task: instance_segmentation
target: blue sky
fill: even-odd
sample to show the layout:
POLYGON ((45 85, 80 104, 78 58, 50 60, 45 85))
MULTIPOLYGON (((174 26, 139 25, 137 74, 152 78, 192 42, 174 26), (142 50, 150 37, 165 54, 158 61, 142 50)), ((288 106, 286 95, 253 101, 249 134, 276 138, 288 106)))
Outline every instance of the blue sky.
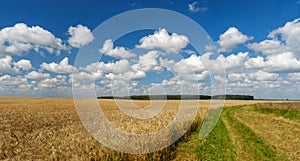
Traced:
MULTIPOLYGON (((72 97, 71 84, 71 72, 73 68, 86 77, 93 72, 83 68, 79 69, 73 66, 79 48, 87 45, 102 35, 93 35, 92 30, 106 20, 123 12, 143 8, 160 8, 175 11, 189 17, 201 25, 215 43, 221 56, 215 60, 209 59, 207 64, 217 64, 220 60, 225 64, 227 80, 223 80, 227 87, 226 92, 232 94, 250 94, 258 98, 299 99, 300 76, 299 55, 300 51, 298 47, 300 32, 299 18, 300 14, 300 1, 294 0, 254 1, 227 0, 178 1, 172 0, 150 1, 138 0, 122 1, 118 0, 108 1, 60 1, 56 0, 42 2, 37 0, 21 1, 10 0, 0 5, 0 68, 0 95, 18 95, 62 97, 72 97), (21 34, 20 30, 25 30, 27 34, 21 34), (82 42, 85 35, 87 37, 86 41, 82 42)), ((133 81, 129 86, 131 94, 140 94, 149 93, 149 89, 163 87, 167 93, 176 93, 174 81, 176 75, 186 76, 187 71, 179 71, 174 75, 160 59, 171 60, 165 53, 171 53, 165 47, 172 47, 171 41, 160 44, 150 44, 151 48, 147 42, 143 45, 141 39, 146 36, 165 36, 170 39, 177 38, 163 33, 164 29, 139 31, 123 37, 108 45, 115 45, 110 50, 103 53, 102 64, 98 64, 99 72, 96 80, 103 83, 98 84, 97 95, 110 95, 108 86, 104 88, 107 78, 114 75, 114 79, 122 79, 126 73, 140 77, 133 81), (119 61, 129 64, 128 70, 116 73, 110 71, 109 66, 114 66, 119 61), (150 67, 146 65, 138 58, 152 51, 157 54, 150 53, 145 60, 156 59, 150 67), (113 50, 124 56, 128 52, 136 56, 125 58, 115 57, 113 50), (144 51, 137 51, 134 47, 139 44, 144 51)), ((198 60, 206 60, 202 56, 210 53, 203 53, 187 54, 186 50, 195 50, 192 46, 182 41, 180 48, 173 52, 182 56, 182 59, 187 59, 187 63, 194 71, 199 70, 199 74, 196 78, 200 85, 198 94, 211 94, 206 70, 198 69, 204 63, 199 61, 199 65, 189 64, 198 60)), ((178 33, 181 39, 185 37, 190 41, 189 36, 178 33)), ((176 70, 176 62, 179 66, 179 61, 175 61, 171 70, 176 70)), ((115 82, 119 85, 114 88, 121 88, 122 82, 115 82)), ((103 46, 105 44, 99 44, 99 51, 103 46)), ((216 81, 223 81, 216 76, 216 81)))

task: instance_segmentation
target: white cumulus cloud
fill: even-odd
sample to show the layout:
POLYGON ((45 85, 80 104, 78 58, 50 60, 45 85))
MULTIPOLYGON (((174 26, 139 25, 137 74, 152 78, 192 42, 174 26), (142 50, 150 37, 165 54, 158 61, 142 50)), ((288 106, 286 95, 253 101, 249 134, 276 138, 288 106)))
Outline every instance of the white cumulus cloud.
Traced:
POLYGON ((130 65, 128 61, 128 60, 123 59, 118 61, 110 63, 99 62, 90 64, 85 67, 86 68, 80 68, 88 72, 92 73, 96 72, 109 73, 113 72, 114 73, 120 73, 125 72, 131 70, 132 70, 130 65))
POLYGON ((46 78, 42 80, 41 81, 38 86, 40 86, 40 88, 49 88, 60 87, 64 85, 67 85, 68 83, 66 79, 67 78, 61 77, 53 77, 51 78, 46 78))
POLYGON ((14 62, 12 57, 10 56, 6 56, 4 57, 0 57, 0 74, 4 74, 11 73, 9 74, 17 73, 21 70, 27 71, 33 69, 32 65, 30 60, 28 60, 22 59, 17 62, 14 62))
POLYGON ((256 52, 261 52, 265 54, 266 55, 272 55, 276 54, 281 53, 287 50, 286 48, 280 41, 276 40, 265 40, 259 43, 255 43, 249 44, 247 45, 249 49, 251 49, 255 51, 256 52))
POLYGON ((257 57, 249 58, 245 63, 245 68, 250 69, 261 69, 265 67, 266 67, 266 63, 263 57, 259 56, 257 57))
POLYGON ((249 73, 249 78, 252 79, 260 81, 273 81, 277 80, 277 79, 279 76, 279 74, 275 73, 271 73, 259 70, 259 71, 253 73, 249 73))
POLYGON ((0 74, 9 73, 16 72, 16 70, 12 68, 12 61, 13 61, 11 56, 6 56, 1 58, 0 56, 0 74))
POLYGON ((149 51, 149 52, 143 55, 139 56, 138 64, 133 65, 133 68, 136 70, 141 70, 145 72, 152 71, 161 72, 163 70, 161 66, 159 64, 157 60, 157 59, 159 56, 158 51, 149 51))
POLYGON ((19 55, 24 52, 26 52, 33 49, 33 50, 38 51, 41 49, 43 49, 51 53, 55 52, 56 54, 60 54, 61 50, 67 50, 67 47, 63 44, 61 39, 57 38, 50 32, 38 26, 34 26, 30 27, 23 23, 18 23, 11 27, 7 27, 0 30, 0 55, 19 55))
POLYGON ((32 65, 30 60, 26 60, 22 59, 22 60, 17 61, 19 62, 13 63, 15 68, 25 70, 29 70, 33 69, 32 65))
POLYGON ((228 30, 219 36, 219 39, 217 43, 219 46, 218 52, 229 52, 231 51, 239 45, 245 43, 250 40, 254 38, 249 36, 245 35, 239 31, 236 27, 229 27, 228 30))
POLYGON ((80 24, 75 27, 71 26, 70 28, 69 26, 68 33, 69 33, 71 37, 68 40, 68 42, 72 47, 79 48, 82 46, 86 45, 95 39, 90 29, 87 27, 80 24))
POLYGON ((300 62, 299 58, 297 58, 295 54, 291 52, 287 52, 279 54, 268 56, 266 62, 267 66, 265 68, 266 71, 275 72, 288 72, 286 73, 293 72, 300 72, 300 62))
POLYGON ((42 63, 41 65, 41 69, 44 69, 55 73, 62 74, 72 73, 75 68, 71 65, 69 65, 69 59, 66 57, 58 64, 54 62, 48 64, 46 63, 42 63))
POLYGON ((291 22, 287 22, 283 27, 279 27, 279 28, 271 32, 268 36, 270 38, 275 39, 279 39, 285 43, 286 45, 286 46, 290 52, 300 52, 300 18, 296 19, 291 22))
POLYGON ((11 86, 15 87, 20 85, 23 84, 28 84, 27 79, 22 77, 14 77, 10 75, 4 75, 0 77, 0 85, 11 86))
MULTIPOLYGON (((270 32, 267 39, 257 43, 248 44, 248 48, 253 50, 257 52, 262 52, 265 56, 264 60, 260 59, 261 60, 255 59, 257 67, 259 62, 261 67, 265 67, 262 70, 270 72, 277 72, 281 73, 288 72, 300 72, 300 59, 299 55, 300 49, 299 45, 300 43, 300 20, 299 18, 287 23, 283 26, 270 32)), ((251 62, 254 63, 254 57, 251 62)), ((247 64, 248 66, 250 62, 247 64)))
POLYGON ((107 55, 115 58, 130 58, 135 56, 136 55, 132 53, 123 47, 115 47, 114 49, 114 45, 112 40, 110 39, 109 39, 105 41, 102 47, 99 51, 99 52, 105 54, 103 55, 107 55))
POLYGON ((296 53, 300 52, 300 45, 299 47, 300 41, 300 18, 299 18, 287 23, 282 27, 278 27, 280 28, 276 29, 269 33, 268 37, 269 39, 264 40, 258 43, 256 43, 248 44, 248 48, 249 48, 257 52, 261 52, 265 54, 265 55, 269 55, 280 54, 286 52, 291 52, 296 53))
POLYGON ((166 29, 163 28, 158 30, 152 35, 149 35, 144 37, 140 39, 139 43, 141 44, 135 46, 138 48, 141 48, 150 50, 155 49, 161 49, 167 52, 168 53, 177 53, 179 52, 186 47, 189 43, 189 38, 184 35, 180 35, 176 33, 172 33, 170 36, 166 29))
POLYGON ((39 79, 50 78, 50 74, 46 73, 36 72, 38 71, 33 71, 31 72, 26 75, 25 74, 25 78, 34 79, 39 79))

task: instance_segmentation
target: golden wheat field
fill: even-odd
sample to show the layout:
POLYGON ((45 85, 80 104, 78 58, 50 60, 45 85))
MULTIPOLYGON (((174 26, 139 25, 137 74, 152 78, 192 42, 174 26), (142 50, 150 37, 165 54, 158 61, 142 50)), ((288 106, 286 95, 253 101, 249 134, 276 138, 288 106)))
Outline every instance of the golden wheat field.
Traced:
MULTIPOLYGON (((175 145, 150 154, 146 154, 134 155, 117 152, 109 149, 103 146, 90 135, 83 126, 76 111, 74 104, 73 99, 63 98, 36 98, 14 97, 0 97, 0 160, 17 160, 168 160, 177 159, 172 149, 175 145)), ((99 103, 108 119, 117 127, 128 132, 140 134, 156 131, 165 127, 172 121, 178 110, 179 105, 179 101, 173 100, 168 100, 161 111, 154 117, 150 119, 134 119, 128 116, 118 109, 114 100, 110 100, 100 99, 99 103)), ((200 108, 198 114, 200 120, 195 120, 192 126, 198 126, 205 115, 210 103, 211 102, 207 100, 196 101, 200 108)), ((262 103, 271 102, 269 101, 233 101, 225 101, 225 107, 249 104, 262 103)), ((145 107, 150 104, 149 101, 134 101, 134 104, 141 108, 145 107)))

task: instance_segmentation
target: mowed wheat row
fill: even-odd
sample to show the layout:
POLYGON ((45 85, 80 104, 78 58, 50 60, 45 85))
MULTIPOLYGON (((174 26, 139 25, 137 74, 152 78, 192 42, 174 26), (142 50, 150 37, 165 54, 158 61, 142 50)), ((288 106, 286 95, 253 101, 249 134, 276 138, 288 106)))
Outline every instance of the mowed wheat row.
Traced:
MULTIPOLYGON (((90 135, 83 126, 76 112, 72 99, 54 98, 35 98, 13 97, 1 97, 0 100, 0 153, 0 159, 24 160, 37 160, 35 159, 50 160, 56 159, 65 160, 90 160, 92 159, 105 160, 122 158, 124 160, 146 160, 150 158, 153 160, 162 160, 162 158, 169 158, 169 160, 176 157, 174 153, 174 144, 171 148, 156 152, 150 155, 132 155, 119 153, 103 146, 90 135)), ((169 124, 173 119, 180 105, 179 101, 168 100, 159 114, 150 119, 141 120, 130 117, 120 111, 117 106, 114 100, 99 100, 102 109, 107 117, 114 125, 122 130, 132 133, 142 134, 160 130, 169 124)), ((211 101, 197 101, 199 108, 198 114, 203 118, 211 101)), ((259 102, 263 103, 269 101, 226 101, 225 106, 234 106, 248 104, 254 104, 259 102)), ((134 104, 142 109, 151 103, 148 101, 134 101, 134 104)), ((239 118, 246 120, 242 114, 239 118)))
POLYGON ((217 124, 211 133, 203 140, 199 141, 198 132, 195 132, 191 134, 188 142, 179 143, 177 150, 177 155, 176 160, 239 160, 243 161, 248 160, 276 160, 280 161, 285 160, 291 160, 296 161, 300 160, 300 102, 270 103, 272 102, 250 105, 236 106, 224 109, 222 114, 217 124))

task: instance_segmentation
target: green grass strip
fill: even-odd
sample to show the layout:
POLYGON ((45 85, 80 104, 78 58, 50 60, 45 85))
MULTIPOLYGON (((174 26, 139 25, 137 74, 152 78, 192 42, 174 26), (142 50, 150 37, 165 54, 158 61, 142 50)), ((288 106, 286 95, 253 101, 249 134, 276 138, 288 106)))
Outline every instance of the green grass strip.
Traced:
POLYGON ((199 143, 195 150, 196 156, 195 154, 197 160, 234 160, 234 156, 233 145, 229 136, 228 131, 222 119, 220 119, 213 130, 205 139, 201 140, 199 140, 199 143))
POLYGON ((222 119, 220 119, 212 131, 205 139, 201 140, 199 138, 199 129, 196 131, 191 133, 191 134, 188 139, 184 142, 179 143, 177 149, 176 153, 177 155, 177 160, 235 160, 234 155, 233 145, 231 141, 229 134, 228 136, 228 131, 222 119))
MULTIPOLYGON (((254 132, 241 122, 233 116, 234 111, 240 108, 241 107, 236 107, 232 108, 224 109, 224 113, 223 114, 226 119, 227 119, 229 124, 234 128, 240 137, 241 139, 240 141, 242 142, 244 150, 253 157, 254 160, 276 160, 277 156, 278 153, 270 146, 264 143, 262 139, 255 134, 254 132)), ((250 157, 249 160, 253 160, 250 157)))

